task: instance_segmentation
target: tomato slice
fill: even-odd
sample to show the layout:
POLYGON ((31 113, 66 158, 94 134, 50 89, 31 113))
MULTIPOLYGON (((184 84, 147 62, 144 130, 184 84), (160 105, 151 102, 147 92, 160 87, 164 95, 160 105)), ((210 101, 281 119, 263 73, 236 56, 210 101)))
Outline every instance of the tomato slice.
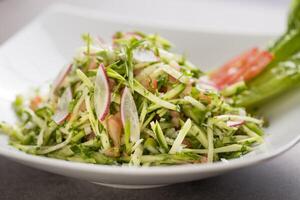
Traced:
POLYGON ((210 78, 213 80, 220 80, 220 78, 225 77, 223 76, 229 74, 234 66, 237 67, 241 65, 242 65, 245 60, 245 59, 254 54, 257 52, 258 52, 258 48, 254 48, 252 49, 247 51, 243 53, 243 54, 236 57, 231 60, 222 66, 222 67, 215 71, 211 73, 210 78))
POLYGON ((266 51, 261 51, 257 48, 252 48, 252 49, 233 59, 214 72, 210 75, 210 79, 216 84, 219 89, 223 89, 225 87, 235 83, 242 80, 246 81, 251 79, 258 75, 270 62, 273 58, 273 55, 266 51))
POLYGON ((235 69, 233 74, 233 70, 230 70, 231 74, 228 75, 225 79, 218 83, 222 86, 230 85, 242 79, 243 75, 256 61, 259 56, 259 51, 255 49, 255 50, 251 52, 251 54, 247 57, 245 57, 242 63, 238 66, 234 66, 232 67, 236 67, 231 69, 235 69))
POLYGON ((272 61, 273 57, 274 56, 270 53, 266 51, 262 51, 260 55, 255 64, 250 68, 247 71, 244 75, 243 79, 246 81, 250 80, 255 77, 262 72, 265 67, 272 61))

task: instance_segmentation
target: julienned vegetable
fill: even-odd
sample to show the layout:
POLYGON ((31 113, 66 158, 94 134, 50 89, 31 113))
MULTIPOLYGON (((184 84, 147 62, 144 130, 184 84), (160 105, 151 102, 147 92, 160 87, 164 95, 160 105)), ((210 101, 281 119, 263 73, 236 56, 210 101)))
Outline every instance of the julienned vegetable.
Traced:
MULTIPOLYGON (((84 35, 85 46, 79 50, 72 63, 62 70, 58 77, 52 85, 48 96, 41 96, 37 94, 28 100, 18 95, 13 105, 19 120, 16 126, 12 126, 4 122, 0 123, 0 130, 9 136, 11 145, 27 153, 79 162, 114 165, 145 166, 211 162, 223 159, 237 158, 250 151, 254 145, 262 142, 262 120, 251 117, 243 108, 231 106, 223 96, 210 85, 198 77, 205 75, 182 56, 169 52, 170 43, 165 39, 157 35, 148 35, 138 32, 126 33, 118 32, 113 37, 113 45, 100 43, 88 35, 84 35)), ((238 88, 242 88, 242 84, 235 88, 229 88, 223 95, 231 96, 238 88)))

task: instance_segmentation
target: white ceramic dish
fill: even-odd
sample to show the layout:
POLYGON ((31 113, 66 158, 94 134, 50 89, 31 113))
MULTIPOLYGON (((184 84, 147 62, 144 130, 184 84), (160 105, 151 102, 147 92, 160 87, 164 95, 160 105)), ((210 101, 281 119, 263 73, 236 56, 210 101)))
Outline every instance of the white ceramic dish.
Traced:
MULTIPOLYGON (((53 78, 63 64, 70 60, 74 51, 80 44, 80 36, 82 32, 89 32, 109 40, 110 36, 117 30, 141 30, 147 32, 156 32, 168 38, 176 44, 176 48, 187 53, 192 61, 207 70, 207 66, 215 67, 232 56, 250 47, 257 45, 263 45, 272 37, 261 35, 250 35, 214 33, 190 29, 189 30, 174 26, 170 27, 156 24, 148 25, 127 21, 121 18, 116 18, 94 15, 87 15, 83 11, 79 12, 72 10, 53 9, 37 19, 3 45, 0 50, 0 107, 1 113, 0 120, 11 122, 15 120, 10 104, 16 94, 25 92, 34 87, 45 84, 53 78)), ((253 152, 239 159, 211 164, 204 164, 161 167, 148 167, 135 168, 77 163, 29 155, 10 147, 6 136, 0 135, 0 155, 4 156, 21 163, 40 169, 59 174, 73 177, 111 186, 127 188, 143 188, 202 179, 220 174, 243 167, 249 166, 274 157, 285 151, 298 142, 300 130, 298 123, 300 116, 300 106, 297 102, 300 97, 300 92, 286 96, 266 107, 266 115, 270 118, 271 126, 266 131, 266 142, 253 152)))

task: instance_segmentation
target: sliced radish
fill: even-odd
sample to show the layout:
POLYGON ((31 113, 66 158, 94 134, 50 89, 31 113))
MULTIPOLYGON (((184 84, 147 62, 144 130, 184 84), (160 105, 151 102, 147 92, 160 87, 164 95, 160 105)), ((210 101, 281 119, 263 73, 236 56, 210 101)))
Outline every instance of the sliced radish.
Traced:
POLYGON ((130 123, 130 140, 133 142, 135 142, 139 140, 140 138, 140 134, 139 119, 137 109, 132 95, 130 89, 126 87, 123 92, 121 102, 121 118, 124 129, 125 129, 125 123, 130 123))
POLYGON ((142 39, 141 35, 135 32, 128 32, 124 33, 124 38, 130 39, 131 38, 135 38, 139 40, 142 39))
POLYGON ((56 111, 56 113, 52 116, 52 120, 57 124, 60 125, 58 124, 62 124, 69 115, 69 112, 63 111, 56 111))
POLYGON ((97 36, 96 39, 96 41, 101 47, 107 45, 107 44, 103 38, 99 36, 97 36))
POLYGON ((99 69, 98 69, 95 81, 94 98, 94 103, 97 116, 98 119, 102 122, 108 114, 111 100, 111 97, 109 85, 109 81, 106 73, 105 68, 103 64, 100 64, 99 69))
POLYGON ((153 52, 154 51, 143 49, 137 49, 133 51, 133 57, 135 61, 140 62, 154 62, 158 61, 158 59, 153 52))
POLYGON ((104 50, 104 49, 109 50, 113 49, 112 48, 112 46, 105 41, 102 37, 98 36, 95 38, 95 41, 98 45, 100 47, 104 50))
POLYGON ((55 121, 55 123, 60 124, 69 116, 69 113, 68 108, 69 104, 72 100, 72 93, 70 87, 67 87, 64 92, 61 97, 60 97, 58 101, 57 108, 54 115, 52 117, 53 121, 55 121))
POLYGON ((67 75, 71 72, 72 66, 72 64, 71 64, 64 66, 55 79, 52 85, 51 94, 53 94, 61 85, 65 79, 67 75))
POLYGON ((207 90, 205 89, 210 90, 218 90, 218 89, 215 83, 210 80, 208 76, 201 76, 198 80, 197 84, 196 85, 197 88, 207 90))
POLYGON ((236 121, 227 121, 226 123, 228 127, 238 127, 244 124, 245 121, 243 120, 240 120, 236 121))

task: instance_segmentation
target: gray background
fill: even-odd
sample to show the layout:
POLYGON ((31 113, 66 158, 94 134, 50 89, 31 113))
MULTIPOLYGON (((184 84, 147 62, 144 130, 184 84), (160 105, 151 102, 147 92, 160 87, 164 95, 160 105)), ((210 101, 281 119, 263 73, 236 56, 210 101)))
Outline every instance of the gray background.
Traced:
MULTIPOLYGON (((200 199, 204 200, 213 199, 240 199, 247 200, 270 199, 274 200, 283 199, 300 200, 300 161, 298 160, 300 151, 300 144, 288 152, 271 161, 266 162, 258 165, 233 172, 217 177, 199 181, 168 186, 160 188, 143 190, 125 190, 108 188, 92 184, 88 182, 52 174, 24 166, 13 162, 5 158, 0 157, 0 200, 13 199, 35 200, 48 199, 70 199, 74 200, 79 199, 151 199, 200 199)), ((0 0, 0 44, 4 42, 10 35, 14 33, 27 23, 42 10, 47 6, 56 1, 46 0, 0 0)), ((276 0, 268 3, 278 6, 285 6, 288 0, 276 0)))

